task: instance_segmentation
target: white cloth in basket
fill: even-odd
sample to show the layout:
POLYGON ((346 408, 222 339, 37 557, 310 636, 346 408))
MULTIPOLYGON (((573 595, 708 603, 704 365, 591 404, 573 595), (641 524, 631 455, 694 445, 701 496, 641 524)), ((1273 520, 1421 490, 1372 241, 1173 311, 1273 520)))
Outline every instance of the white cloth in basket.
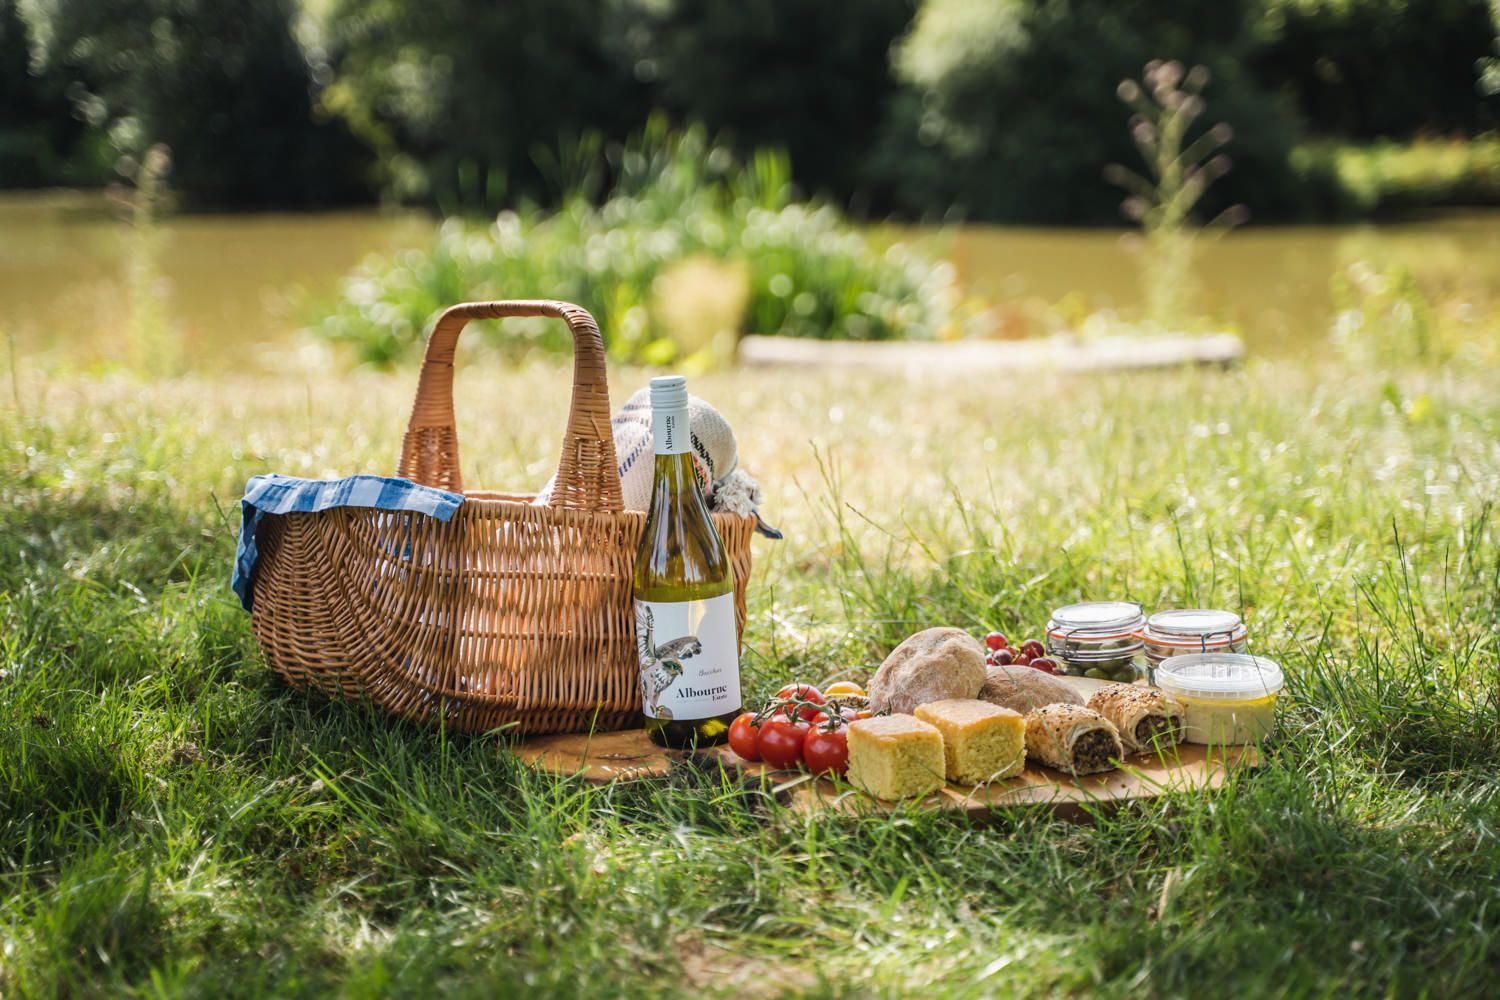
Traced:
MULTIPOLYGON (((692 463, 700 485, 711 510, 757 517, 757 531, 777 539, 782 535, 759 518, 758 506, 764 498, 759 483, 738 467, 739 456, 734 430, 720 412, 700 398, 690 395, 688 407, 692 463)), ((654 473, 654 458, 650 389, 638 390, 612 418, 612 431, 621 481, 623 505, 626 510, 644 511, 650 502, 654 473)), ((545 485, 534 502, 547 503, 556 477, 545 485)))

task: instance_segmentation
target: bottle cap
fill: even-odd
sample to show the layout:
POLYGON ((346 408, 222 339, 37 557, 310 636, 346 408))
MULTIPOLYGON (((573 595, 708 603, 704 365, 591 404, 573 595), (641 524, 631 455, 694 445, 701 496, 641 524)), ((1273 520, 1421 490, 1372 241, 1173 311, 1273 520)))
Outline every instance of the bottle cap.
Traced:
POLYGON ((650 390, 652 409, 657 410, 686 408, 688 404, 688 396, 685 377, 680 375, 654 376, 650 382, 650 390))

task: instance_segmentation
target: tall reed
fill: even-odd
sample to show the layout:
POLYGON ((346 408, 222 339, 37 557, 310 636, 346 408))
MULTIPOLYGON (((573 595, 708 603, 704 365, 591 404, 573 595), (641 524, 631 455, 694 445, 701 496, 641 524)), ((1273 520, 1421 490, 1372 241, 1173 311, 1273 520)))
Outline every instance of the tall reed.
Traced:
POLYGON ((1200 64, 1185 71, 1180 62, 1155 60, 1145 66, 1142 81, 1125 80, 1117 87, 1120 98, 1135 110, 1129 121, 1130 133, 1145 162, 1145 174, 1111 163, 1105 170, 1106 178, 1129 192, 1121 206, 1123 216, 1140 224, 1144 236, 1143 273, 1147 321, 1161 328, 1174 328, 1192 320, 1196 295, 1193 266, 1197 242, 1203 234, 1219 235, 1249 218, 1244 205, 1232 205, 1201 226, 1192 214, 1212 183, 1231 169, 1231 159, 1220 150, 1232 140, 1233 129, 1223 121, 1193 136, 1193 126, 1207 109, 1202 95, 1211 78, 1208 69, 1200 64))

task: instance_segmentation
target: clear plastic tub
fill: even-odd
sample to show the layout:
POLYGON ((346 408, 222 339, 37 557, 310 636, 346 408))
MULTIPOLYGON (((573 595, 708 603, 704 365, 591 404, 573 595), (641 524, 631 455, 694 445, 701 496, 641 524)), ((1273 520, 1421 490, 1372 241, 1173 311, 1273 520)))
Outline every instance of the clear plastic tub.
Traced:
POLYGON ((1206 609, 1180 609, 1157 612, 1149 617, 1139 634, 1153 682, 1155 668, 1167 658, 1195 653, 1225 652, 1246 653, 1247 628, 1234 612, 1206 609))
POLYGON ((1140 655, 1144 646, 1138 634, 1145 623, 1140 604, 1125 601, 1076 603, 1056 609, 1047 624, 1046 643, 1048 652, 1064 673, 1126 683, 1133 682, 1140 671, 1140 655))
POLYGON ((1273 729, 1275 717, 1275 702, 1284 685, 1283 671, 1277 663, 1267 658, 1233 653, 1216 652, 1174 656, 1163 661, 1156 667, 1155 680, 1161 691, 1185 709, 1186 742, 1224 746, 1259 742, 1273 729))

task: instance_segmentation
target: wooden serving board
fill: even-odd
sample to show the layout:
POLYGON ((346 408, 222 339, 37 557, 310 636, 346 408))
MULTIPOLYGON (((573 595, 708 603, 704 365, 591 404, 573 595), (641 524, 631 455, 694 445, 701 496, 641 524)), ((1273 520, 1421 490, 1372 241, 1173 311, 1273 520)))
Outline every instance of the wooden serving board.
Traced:
POLYGON ((777 771, 764 764, 746 761, 725 747, 716 747, 705 754, 729 769, 769 784, 794 811, 806 814, 832 812, 854 815, 890 812, 913 804, 925 808, 961 812, 973 819, 980 819, 1001 807, 1047 807, 1063 818, 1081 818, 1090 806, 1116 806, 1127 802, 1157 798, 1169 793, 1221 788, 1233 768, 1258 765, 1256 747, 1211 747, 1185 743, 1168 754, 1143 753, 1128 757, 1119 770, 1079 777, 1031 763, 1016 777, 981 786, 948 785, 921 800, 879 800, 842 782, 813 778, 801 772, 777 771))
MULTIPOLYGON (((1007 807, 1049 808, 1063 818, 1087 818, 1089 808, 1157 798, 1169 793, 1219 788, 1234 768, 1258 766, 1256 747, 1218 747, 1184 744, 1162 757, 1152 753, 1132 755, 1119 770, 1079 777, 1030 763, 1018 777, 974 787, 950 785, 916 802, 919 807, 958 812, 977 820, 1007 807)), ((624 731, 543 736, 524 739, 513 748, 522 761, 561 776, 578 776, 597 784, 667 776, 677 767, 694 765, 722 770, 750 784, 765 788, 795 811, 805 814, 832 812, 846 814, 887 813, 912 803, 878 800, 841 782, 813 777, 804 772, 776 770, 763 763, 743 760, 726 745, 690 754, 653 745, 642 728, 624 731)), ((1088 678, 1061 677, 1086 696, 1109 683, 1088 678)))
MULTIPOLYGON (((1085 818, 1089 808, 1157 798, 1168 793, 1220 788, 1233 768, 1258 764, 1255 747, 1210 748, 1184 743, 1168 755, 1140 754, 1127 758, 1122 768, 1101 774, 1077 777, 1045 767, 1029 764, 1021 775, 984 786, 949 785, 914 803, 919 807, 960 812, 979 820, 999 808, 1049 808, 1062 818, 1085 818)), ((912 803, 876 799, 841 782, 816 778, 799 771, 777 770, 763 763, 746 761, 724 745, 694 754, 657 747, 640 729, 617 732, 557 735, 527 739, 515 747, 520 760, 561 776, 578 776, 597 784, 665 776, 681 765, 718 768, 747 783, 763 787, 798 813, 885 814, 912 803)))
POLYGON ((514 751, 523 762, 560 776, 580 776, 591 783, 605 784, 618 780, 628 781, 665 776, 686 757, 685 753, 656 746, 642 728, 622 731, 550 735, 526 738, 515 745, 514 751))

